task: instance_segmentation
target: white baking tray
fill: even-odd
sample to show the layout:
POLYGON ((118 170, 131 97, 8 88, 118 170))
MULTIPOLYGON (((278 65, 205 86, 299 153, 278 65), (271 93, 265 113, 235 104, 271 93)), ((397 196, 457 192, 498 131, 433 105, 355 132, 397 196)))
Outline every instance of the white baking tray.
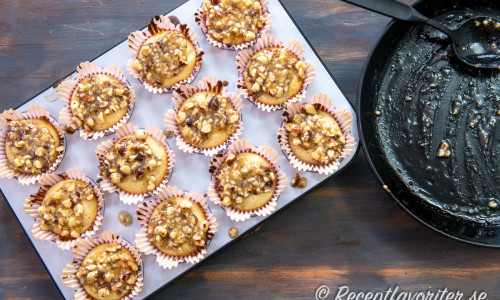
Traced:
MULTIPOLYGON (((307 89, 306 99, 315 93, 323 93, 332 98, 335 106, 349 110, 353 114, 352 134, 357 142, 356 151, 341 162, 339 170, 335 174, 327 176, 309 172, 299 172, 300 176, 305 176, 309 182, 305 189, 293 188, 289 185, 290 180, 297 172, 290 164, 278 145, 277 134, 282 122, 282 110, 271 112, 263 112, 248 100, 243 99, 242 117, 244 129, 241 137, 251 141, 254 146, 267 145, 274 147, 280 155, 280 166, 288 178, 288 184, 278 200, 276 213, 346 167, 354 158, 358 150, 359 140, 355 111, 325 67, 282 5, 278 0, 271 0, 268 7, 273 19, 270 33, 275 35, 283 42, 296 38, 304 47, 306 60, 312 62, 316 69, 316 76, 307 89)), ((61 282, 62 269, 73 260, 72 251, 64 251, 56 247, 55 243, 37 240, 30 234, 34 220, 23 210, 24 199, 39 189, 37 185, 21 187, 16 179, 0 179, 0 188, 62 294, 65 298, 73 298, 75 292, 61 282)), ((94 60, 101 68, 114 63, 123 70, 136 93, 136 104, 129 122, 142 128, 153 124, 165 129, 163 121, 165 113, 172 108, 171 94, 153 94, 146 91, 142 84, 126 72, 126 63, 131 56, 125 40, 94 60)), ((205 53, 205 59, 200 71, 192 84, 196 84, 201 78, 211 75, 229 82, 228 90, 237 92, 236 83, 238 75, 235 62, 237 51, 223 50, 210 45, 194 20, 194 11, 201 6, 201 0, 190 0, 168 14, 177 16, 182 23, 190 24, 195 30, 198 42, 205 53)), ((205 195, 210 179, 208 165, 210 158, 200 154, 188 154, 180 151, 173 138, 167 141, 177 157, 169 184, 188 191, 193 189, 205 195)), ((111 139, 114 135, 107 136, 97 141, 84 140, 76 133, 72 135, 66 135, 67 141, 66 155, 56 172, 61 173, 71 168, 79 168, 95 181, 97 179, 98 163, 95 153, 96 146, 104 140, 111 139)), ((209 246, 205 259, 233 241, 228 235, 229 228, 234 227, 238 229, 240 237, 269 217, 254 217, 243 222, 232 222, 222 208, 208 200, 207 202, 219 225, 218 229, 209 246)), ((176 268, 166 271, 156 263, 154 255, 143 255, 144 265, 144 282, 143 289, 138 298, 142 299, 154 293, 196 265, 186 263, 181 264, 176 268)), ((118 233, 131 243, 140 227, 135 218, 132 226, 126 228, 118 221, 117 216, 120 211, 125 210, 135 216, 136 205, 127 205, 119 201, 118 194, 104 193, 105 207, 103 225, 98 233, 111 230, 118 233)), ((17 108, 25 112, 31 105, 38 104, 44 106, 56 120, 63 104, 60 100, 54 101, 58 97, 52 86, 17 108)))

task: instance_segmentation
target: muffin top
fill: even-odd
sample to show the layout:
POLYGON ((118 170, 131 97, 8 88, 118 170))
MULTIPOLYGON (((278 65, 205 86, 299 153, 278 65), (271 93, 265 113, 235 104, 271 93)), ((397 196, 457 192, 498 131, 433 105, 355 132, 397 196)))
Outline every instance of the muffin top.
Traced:
POLYGON ((303 112, 293 115, 292 119, 286 123, 285 127, 289 134, 289 142, 292 152, 301 160, 310 164, 328 164, 336 160, 340 155, 345 144, 345 137, 337 122, 331 114, 310 104, 306 104, 303 108, 303 112))
POLYGON ((59 155, 64 149, 64 147, 57 131, 49 121, 44 119, 28 119, 24 120, 16 120, 9 122, 9 125, 5 148, 7 158, 9 166, 13 171, 17 173, 38 175, 47 172, 54 163, 59 155))
POLYGON ((209 34, 212 38, 226 45, 236 45, 250 41, 255 39, 260 29, 264 26, 265 20, 260 1, 254 0, 204 0, 202 8, 206 15, 205 23, 209 34))
POLYGON ((160 88, 170 88, 176 83, 189 77, 195 68, 197 58, 197 54, 194 46, 188 38, 180 32, 176 31, 162 31, 148 38, 144 43, 140 49, 137 57, 133 63, 133 68, 137 70, 143 81, 160 88))
POLYGON ((257 52, 251 57, 246 66, 244 72, 245 83, 247 88, 258 101, 271 105, 277 105, 281 104, 299 92, 306 75, 307 64, 302 60, 298 59, 296 55, 287 49, 279 47, 270 47, 257 52))
POLYGON ((224 143, 236 130, 239 121, 240 113, 234 109, 232 104, 225 95, 218 94, 213 92, 203 91, 194 94, 185 100, 180 107, 178 112, 175 116, 175 120, 179 125, 181 134, 186 142, 196 147, 203 148, 210 148, 218 146, 224 143))
POLYGON ((80 180, 71 179, 67 179, 59 182, 52 186, 46 193, 41 205, 38 210, 41 216, 40 227, 41 230, 50 230, 62 237, 68 239, 74 239, 80 237, 81 234, 91 228, 97 215, 98 205, 97 197, 91 185, 80 180))
POLYGON ((147 193, 155 189, 163 180, 166 174, 168 166, 167 155, 166 150, 163 144, 152 137, 144 133, 134 133, 122 137, 115 142, 112 149, 108 151, 103 159, 100 159, 100 164, 99 168, 102 174, 107 177, 122 190, 135 194, 147 193))
POLYGON ((128 295, 132 290, 138 278, 139 272, 139 267, 131 253, 126 248, 119 244, 115 243, 104 243, 97 246, 90 251, 82 262, 81 266, 76 274, 76 276, 88 294, 94 298, 107 300, 116 299, 120 299, 128 295))
POLYGON ((151 243, 167 255, 178 256, 184 256, 196 253, 196 251, 205 246, 208 236, 209 223, 202 207, 194 201, 188 198, 181 196, 172 197, 160 203, 155 209, 150 217, 148 229, 148 237, 151 243))
POLYGON ((105 74, 94 74, 86 77, 79 81, 71 96, 70 107, 73 116, 72 118, 73 122, 86 131, 104 131, 120 121, 127 112, 130 98, 130 93, 128 88, 123 82, 112 76, 105 74))
POLYGON ((239 210, 247 211, 257 209, 265 205, 272 197, 276 188, 276 171, 268 161, 263 157, 257 154, 249 152, 235 154, 230 152, 226 159, 218 170, 215 175, 215 189, 219 194, 222 200, 221 204, 224 206, 229 206, 239 210))

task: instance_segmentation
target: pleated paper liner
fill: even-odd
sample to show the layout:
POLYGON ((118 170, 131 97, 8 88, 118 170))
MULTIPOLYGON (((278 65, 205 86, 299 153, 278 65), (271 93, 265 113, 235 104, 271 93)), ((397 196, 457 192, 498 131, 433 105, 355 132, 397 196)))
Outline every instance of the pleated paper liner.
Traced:
POLYGON ((59 114, 59 118, 65 125, 74 130, 78 129, 79 127, 73 120, 73 114, 70 106, 73 93, 80 81, 91 75, 99 74, 103 74, 111 76, 117 79, 125 85, 130 95, 128 102, 128 110, 124 116, 116 123, 107 129, 102 131, 87 131, 82 128, 80 128, 80 136, 85 139, 94 139, 94 140, 114 132, 122 125, 128 121, 132 113, 135 102, 135 91, 128 83, 122 71, 116 65, 110 65, 104 68, 100 67, 94 63, 86 61, 81 63, 77 68, 76 75, 76 80, 71 78, 67 79, 58 85, 57 90, 58 94, 64 105, 59 114))
POLYGON ((266 104, 259 101, 253 97, 253 92, 248 89, 245 83, 244 74, 245 67, 246 67, 252 56, 258 52, 267 48, 279 47, 291 51, 299 60, 304 60, 304 51, 302 45, 296 40, 292 40, 282 43, 273 35, 268 34, 263 34, 256 42, 254 49, 241 50, 236 57, 236 63, 239 74, 237 85, 240 95, 242 95, 256 105, 260 110, 271 112, 283 108, 287 103, 294 102, 300 102, 305 97, 307 86, 312 82, 315 75, 315 69, 311 62, 305 61, 307 66, 304 79, 300 90, 292 97, 288 99, 283 103, 274 105, 266 104))
POLYGON ((23 185, 27 185, 34 184, 44 174, 55 171, 62 161, 66 148, 66 141, 63 128, 55 119, 50 116, 48 111, 43 107, 38 105, 34 105, 29 108, 27 112, 22 112, 11 109, 3 112, 0 116, 0 178, 17 178, 19 183, 23 185), (59 135, 60 141, 60 145, 64 146, 64 150, 60 152, 55 161, 45 173, 37 174, 27 174, 16 172, 10 168, 5 148, 6 148, 7 139, 9 131, 9 122, 16 120, 27 120, 30 119, 40 119, 48 121, 54 126, 59 135))
POLYGON ((174 105, 173 109, 170 109, 165 116, 164 121, 168 128, 173 131, 176 136, 176 142, 178 146, 182 151, 190 153, 201 153, 207 156, 211 156, 223 150, 241 135, 243 128, 241 120, 241 114, 242 102, 237 94, 225 90, 221 81, 216 79, 214 76, 209 76, 204 78, 197 84, 199 86, 183 85, 173 93, 173 98, 172 98, 174 105), (194 94, 202 91, 208 91, 227 96, 228 99, 236 111, 240 113, 240 119, 236 125, 236 131, 225 141, 216 147, 210 148, 203 148, 194 146, 185 140, 180 132, 181 129, 174 116, 178 113, 183 102, 194 94))
POLYGON ((232 143, 228 148, 225 154, 218 154, 214 156, 209 164, 209 171, 212 175, 212 179, 208 188, 208 195, 211 200, 225 209, 227 214, 231 220, 238 221, 243 221, 248 219, 253 216, 266 216, 270 214, 275 210, 279 196, 284 189, 287 183, 287 178, 285 174, 279 167, 279 157, 277 152, 274 148, 267 146, 253 147, 249 141, 241 139, 232 143), (215 188, 216 178, 215 180, 215 175, 225 161, 227 156, 230 153, 238 154, 241 153, 253 153, 261 156, 267 160, 275 170, 277 183, 274 194, 265 205, 257 209, 247 211, 239 210, 230 206, 225 208, 221 204, 222 200, 215 188))
POLYGON ((147 255, 152 254, 156 255, 156 260, 159 265, 164 268, 170 268, 177 267, 179 263, 187 262, 193 264, 202 260, 207 252, 207 248, 212 237, 218 231, 216 220, 210 211, 205 198, 202 194, 194 191, 185 192, 174 186, 167 186, 158 193, 155 199, 141 203, 137 209, 136 214, 138 221, 141 225, 141 230, 136 234, 135 243, 139 250, 147 255), (156 207, 162 202, 168 199, 177 196, 183 196, 199 204, 202 208, 209 223, 209 229, 207 234, 207 238, 205 246, 201 247, 195 252, 186 256, 177 256, 167 255, 150 242, 148 236, 148 230, 150 218, 156 207))
POLYGON ((253 40, 243 43, 234 45, 226 44, 216 40, 209 34, 207 29, 206 22, 207 15, 202 8, 197 9, 194 15, 196 22, 209 42, 212 46, 217 47, 221 49, 236 50, 240 50, 248 48, 255 44, 256 40, 265 33, 270 30, 272 23, 272 17, 267 8, 269 4, 269 0, 259 0, 262 8, 263 16, 265 20, 264 24, 258 32, 253 40))
POLYGON ((117 131, 115 138, 104 142, 99 145, 96 150, 96 154, 99 161, 104 160, 106 153, 113 148, 115 142, 124 136, 136 133, 144 133, 161 142, 165 149, 167 154, 167 158, 168 168, 163 180, 154 190, 146 193, 137 194, 133 194, 122 190, 109 179, 111 178, 105 177, 100 171, 98 175, 98 181, 102 190, 111 193, 117 191, 119 194, 120 200, 127 204, 136 204, 145 200, 144 198, 158 193, 161 189, 165 187, 168 182, 174 167, 175 155, 168 145, 162 131, 156 126, 150 126, 144 129, 140 129, 136 126, 129 123, 122 125, 117 131))
POLYGON ((102 223, 104 208, 104 202, 103 195, 98 186, 87 177, 85 173, 77 169, 70 169, 64 174, 51 173, 43 175, 38 182, 39 188, 38 192, 32 194, 26 198, 24 205, 24 209, 35 220, 32 230, 32 234, 36 239, 55 242, 60 249, 67 250, 75 246, 77 241, 83 238, 93 236, 99 229, 102 223), (89 230, 81 234, 81 236, 75 239, 71 238, 63 238, 57 234, 50 230, 45 231, 40 229, 42 216, 39 214, 38 209, 40 207, 47 192, 52 186, 61 181, 67 179, 72 179, 79 180, 91 185, 98 202, 98 208, 93 227, 89 230))
POLYGON ((128 250, 135 259, 139 267, 138 277, 134 287, 128 295, 122 298, 124 300, 131 299, 137 296, 142 290, 144 273, 142 259, 138 249, 115 233, 108 231, 101 233, 96 239, 88 237, 78 241, 72 251, 74 257, 74 261, 70 263, 63 269, 62 276, 62 282, 75 291, 75 300, 92 299, 87 293, 82 285, 76 275, 83 261, 88 253, 97 246, 104 243, 116 243, 121 245, 128 250))
POLYGON ((356 149, 356 142, 354 138, 351 134, 352 116, 348 110, 335 108, 332 103, 332 99, 328 98, 325 94, 316 94, 308 99, 307 103, 315 106, 317 110, 323 110, 329 113, 337 122, 345 137, 345 144, 339 157, 335 160, 327 164, 309 164, 299 159, 292 151, 289 144, 289 134, 285 127, 286 122, 290 122, 295 114, 304 112, 302 109, 304 105, 301 103, 291 103, 286 106, 283 116, 284 121, 282 126, 278 132, 278 141, 282 149, 293 167, 301 171, 309 171, 316 172, 327 175, 332 174, 337 171, 342 160, 356 149))
POLYGON ((178 24, 177 26, 172 23, 169 18, 162 16, 155 16, 149 23, 147 27, 147 32, 140 31, 136 31, 130 34, 128 38, 128 48, 132 55, 132 59, 129 59, 127 63, 127 70, 133 77, 141 81, 148 91, 154 93, 164 93, 172 91, 178 88, 182 84, 192 82, 203 63, 204 53, 198 45, 194 30, 189 24, 178 24), (166 31, 177 31, 183 34, 194 46, 196 53, 196 64, 193 71, 189 77, 176 83, 170 87, 166 88, 156 86, 145 81, 143 81, 138 71, 133 66, 133 62, 137 57, 142 46, 147 40, 149 38, 154 35, 166 31))

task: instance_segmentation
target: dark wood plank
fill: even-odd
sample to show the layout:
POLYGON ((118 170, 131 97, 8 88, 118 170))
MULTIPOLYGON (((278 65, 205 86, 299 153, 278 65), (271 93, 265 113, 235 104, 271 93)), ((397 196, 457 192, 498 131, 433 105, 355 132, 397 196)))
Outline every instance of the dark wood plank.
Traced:
MULTIPOLYGON (((238 242, 211 258, 154 297, 160 299, 167 297, 192 299, 205 298, 211 299, 236 298, 252 299, 275 298, 312 298, 317 287, 323 284, 328 285, 333 293, 338 286, 347 284, 353 291, 383 291, 394 284, 407 291, 428 291, 446 287, 451 290, 460 290, 468 295, 474 290, 486 291, 489 299, 500 299, 500 263, 495 260, 499 250, 472 246, 457 242, 431 231, 408 216, 388 197, 372 174, 362 152, 352 165, 346 170, 266 223, 258 232, 238 242)), ((144 26, 153 15, 171 10, 183 2, 179 0, 162 1, 158 0, 59 0, 50 2, 37 0, 0 0, 0 26, 3 30, 0 36, 0 110, 16 106, 72 71, 82 61, 93 58, 125 38, 128 33, 144 26)), ((359 76, 365 59, 371 47, 389 19, 338 1, 320 0, 284 0, 285 5, 323 59, 350 100, 354 103, 359 76)), ((3 198, 0 216, 0 298, 13 299, 23 298, 55 299, 60 296, 3 198)))

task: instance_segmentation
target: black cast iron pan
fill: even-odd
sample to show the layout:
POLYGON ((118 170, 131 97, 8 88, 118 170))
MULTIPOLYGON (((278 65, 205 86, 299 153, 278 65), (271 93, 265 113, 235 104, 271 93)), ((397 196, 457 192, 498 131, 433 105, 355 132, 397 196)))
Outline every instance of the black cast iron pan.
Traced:
MULTIPOLYGON (((500 248, 500 70, 479 70, 468 67, 455 57, 446 36, 431 28, 421 24, 392 20, 376 43, 364 66, 358 91, 357 108, 360 135, 368 161, 377 178, 397 203, 412 216, 429 227, 452 238, 469 243, 500 248)), ((442 21, 453 27, 474 16, 500 17, 500 2, 493 0, 419 0, 412 5, 425 15, 442 21)))

